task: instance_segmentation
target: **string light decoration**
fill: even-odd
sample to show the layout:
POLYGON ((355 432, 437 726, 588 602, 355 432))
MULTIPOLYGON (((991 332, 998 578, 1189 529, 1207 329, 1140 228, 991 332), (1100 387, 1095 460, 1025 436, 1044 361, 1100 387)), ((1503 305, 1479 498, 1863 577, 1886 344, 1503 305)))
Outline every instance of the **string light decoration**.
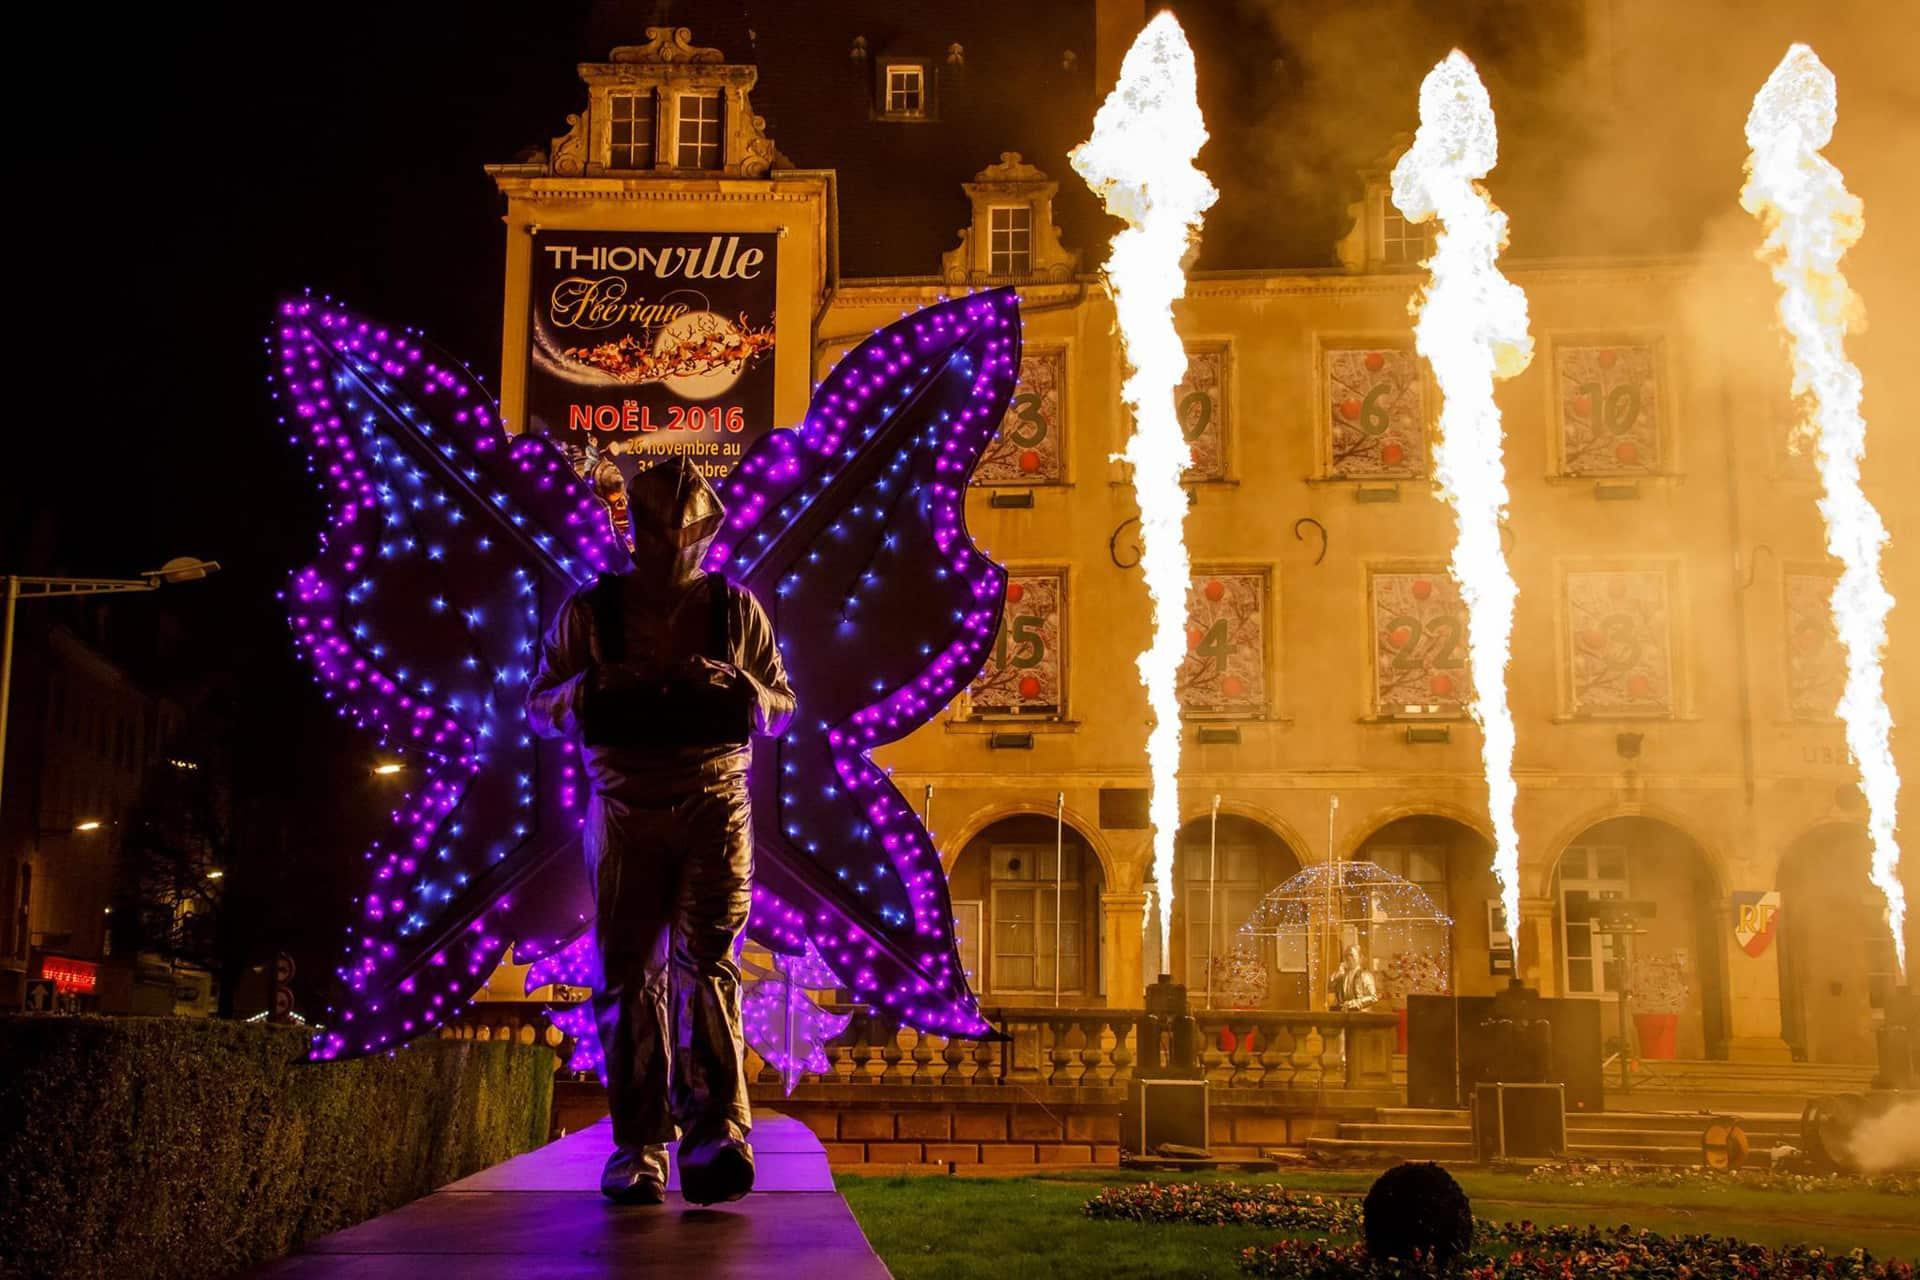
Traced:
MULTIPOLYGON (((602 505, 550 440, 507 436, 478 376, 409 329, 382 326, 327 298, 287 298, 266 341, 276 415, 329 502, 320 555, 283 592, 297 648, 340 713, 416 766, 387 832, 365 852, 372 885, 356 906, 339 975, 345 992, 311 1049, 317 1059, 391 1051, 465 1007, 509 946, 550 980, 589 986, 591 900, 579 846, 586 794, 576 746, 535 738, 522 711, 542 629, 569 593, 626 563, 602 505)), ((817 955, 854 997, 922 1029, 953 1035, 991 1034, 958 963, 945 879, 928 833, 868 753, 922 725, 977 674, 999 623, 1006 574, 974 546, 964 527, 965 487, 1013 392, 1020 352, 1019 302, 1009 289, 936 304, 878 333, 844 359, 819 390, 802 427, 765 435, 725 486, 731 514, 708 563, 767 604, 802 710, 782 738, 760 742, 752 772, 758 865, 747 934, 781 956, 817 955)), ((579 1040, 577 1010, 561 1026, 579 1040)))
POLYGON ((1361 943, 1367 961, 1420 952, 1434 958, 1441 973, 1450 972, 1451 920, 1419 886, 1369 861, 1342 861, 1308 867, 1268 893, 1241 927, 1236 950, 1243 946, 1267 955, 1270 946, 1282 956, 1304 952, 1311 991, 1323 991, 1331 973, 1328 966, 1349 935, 1361 943))

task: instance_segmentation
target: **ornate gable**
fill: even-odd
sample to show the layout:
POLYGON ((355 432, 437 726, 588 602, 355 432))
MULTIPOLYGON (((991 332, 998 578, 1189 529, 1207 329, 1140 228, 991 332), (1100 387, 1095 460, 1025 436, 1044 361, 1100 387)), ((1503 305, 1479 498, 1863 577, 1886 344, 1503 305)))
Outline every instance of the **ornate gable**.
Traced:
POLYGON ((1066 281, 1072 279, 1080 265, 1080 251, 1063 248, 1051 209, 1059 186, 1037 167, 1024 162, 1019 152, 1003 152, 998 163, 982 169, 972 183, 963 184, 973 210, 969 226, 961 230, 959 245, 942 256, 942 277, 950 284, 978 284, 1019 280, 1066 281))
POLYGON ((749 99, 759 71, 751 64, 728 64, 719 49, 692 45, 690 28, 648 27, 648 44, 613 48, 606 63, 583 63, 577 69, 588 90, 587 111, 567 116, 568 132, 552 139, 545 167, 548 176, 642 176, 683 177, 699 174, 739 178, 761 178, 777 164, 786 163, 765 133, 765 120, 753 112, 749 99))

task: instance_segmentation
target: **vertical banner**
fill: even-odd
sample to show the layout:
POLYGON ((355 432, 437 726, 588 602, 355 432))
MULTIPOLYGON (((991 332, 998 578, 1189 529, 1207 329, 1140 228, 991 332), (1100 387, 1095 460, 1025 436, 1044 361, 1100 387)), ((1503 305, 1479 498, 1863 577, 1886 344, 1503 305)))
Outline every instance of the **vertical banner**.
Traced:
POLYGON ((617 530, 625 535, 624 480, 638 468, 665 457, 685 456, 717 485, 756 440, 773 426, 777 235, 773 233, 589 231, 554 230, 535 235, 530 273, 529 357, 524 414, 527 429, 556 438, 577 470, 608 503, 617 530))

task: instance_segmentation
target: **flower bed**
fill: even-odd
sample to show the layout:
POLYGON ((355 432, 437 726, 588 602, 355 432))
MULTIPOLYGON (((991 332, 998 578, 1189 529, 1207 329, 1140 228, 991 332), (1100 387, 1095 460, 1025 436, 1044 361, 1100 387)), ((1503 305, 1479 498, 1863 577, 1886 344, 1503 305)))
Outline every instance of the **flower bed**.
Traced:
POLYGON ((1697 1166, 1654 1167, 1625 1164, 1572 1162, 1534 1166, 1528 1173, 1528 1181, 1539 1184, 1584 1187, 1677 1187, 1797 1192, 1834 1191, 1863 1191, 1897 1195, 1920 1196, 1920 1175, 1898 1174, 1864 1177, 1841 1174, 1813 1174, 1754 1170, 1729 1174, 1697 1166))
POLYGON ((1228 1183, 1148 1183, 1106 1188, 1082 1207, 1087 1216, 1094 1219, 1201 1225, 1247 1225, 1351 1235, 1361 1228, 1360 1202, 1350 1198, 1291 1193, 1277 1186, 1228 1183))
POLYGON ((1443 1272, 1417 1262, 1374 1261, 1363 1244, 1333 1245, 1323 1241, 1288 1240, 1243 1251, 1241 1269, 1254 1276, 1309 1280, 1446 1276, 1450 1280, 1605 1280, 1639 1277, 1690 1280, 1914 1280, 1913 1263, 1876 1260, 1860 1249, 1844 1255, 1798 1246, 1774 1248, 1705 1235, 1665 1236, 1632 1228, 1541 1227, 1523 1221, 1490 1230, 1482 1225, 1476 1249, 1443 1272))

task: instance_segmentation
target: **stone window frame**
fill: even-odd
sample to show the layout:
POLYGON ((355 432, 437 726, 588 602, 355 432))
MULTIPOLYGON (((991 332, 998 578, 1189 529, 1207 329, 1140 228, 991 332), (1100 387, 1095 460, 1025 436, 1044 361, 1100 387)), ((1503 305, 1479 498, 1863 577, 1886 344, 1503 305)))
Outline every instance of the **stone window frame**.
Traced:
POLYGON ((1587 485, 1631 482, 1672 483, 1684 478, 1679 456, 1680 434, 1677 428, 1673 361, 1666 331, 1647 328, 1613 328, 1536 331, 1536 354, 1532 365, 1543 372, 1544 426, 1546 433, 1547 480, 1554 485, 1587 485), (1567 470, 1559 379, 1558 355, 1560 347, 1651 347, 1657 391, 1655 406, 1659 419, 1660 466, 1655 470, 1590 471, 1574 473, 1567 470))
POLYGON ((627 172, 651 170, 659 166, 659 141, 661 133, 662 96, 653 86, 637 86, 612 90, 607 93, 607 168, 614 171, 627 172), (624 144, 615 140, 615 132, 622 123, 637 125, 644 119, 647 125, 647 137, 643 144, 634 139, 624 144), (623 101, 645 102, 646 110, 623 119, 615 104, 623 101), (630 158, 644 163, 622 164, 617 162, 619 152, 625 146, 631 153, 630 158))
MULTIPOLYGON (((1553 566, 1553 602, 1556 681, 1554 724, 1635 724, 1695 722, 1702 718, 1698 712, 1692 658, 1693 636, 1686 564, 1680 555, 1626 557, 1556 557, 1553 566), (1573 642, 1567 592, 1569 572, 1662 572, 1666 578, 1668 621, 1668 659, 1671 705, 1668 711, 1582 711, 1575 705, 1571 659, 1573 642)), ((1518 719, 1521 710, 1514 706, 1510 682, 1510 707, 1518 719)), ((1516 635, 1514 646, 1525 642, 1516 635)))
POLYGON ((1438 421, 1441 399, 1429 362, 1418 350, 1411 326, 1397 330, 1321 330, 1312 334, 1312 394, 1314 398, 1314 453, 1308 483, 1361 486, 1435 486, 1433 451, 1439 436, 1438 421), (1329 351, 1394 349, 1412 352, 1420 380, 1424 464, 1416 474, 1405 476, 1342 475, 1334 470, 1332 407, 1327 393, 1329 351))
POLYGON ((675 92, 673 99, 671 136, 675 169, 688 172, 714 172, 724 168, 726 147, 724 91, 718 87, 685 89, 675 92), (690 117, 685 107, 690 102, 713 103, 715 113, 709 118, 704 111, 690 117), (695 125, 695 137, 690 143, 686 136, 688 124, 695 125), (711 149, 712 163, 701 163, 701 156, 711 149), (693 149, 695 163, 685 163, 689 146, 693 149), (707 137, 707 126, 711 126, 712 138, 707 137))
POLYGON ((991 203, 987 208, 988 254, 988 274, 995 277, 1026 277, 1032 274, 1035 210, 1030 202, 991 203), (1001 236, 1005 237, 1005 249, 1001 247, 1001 236))

